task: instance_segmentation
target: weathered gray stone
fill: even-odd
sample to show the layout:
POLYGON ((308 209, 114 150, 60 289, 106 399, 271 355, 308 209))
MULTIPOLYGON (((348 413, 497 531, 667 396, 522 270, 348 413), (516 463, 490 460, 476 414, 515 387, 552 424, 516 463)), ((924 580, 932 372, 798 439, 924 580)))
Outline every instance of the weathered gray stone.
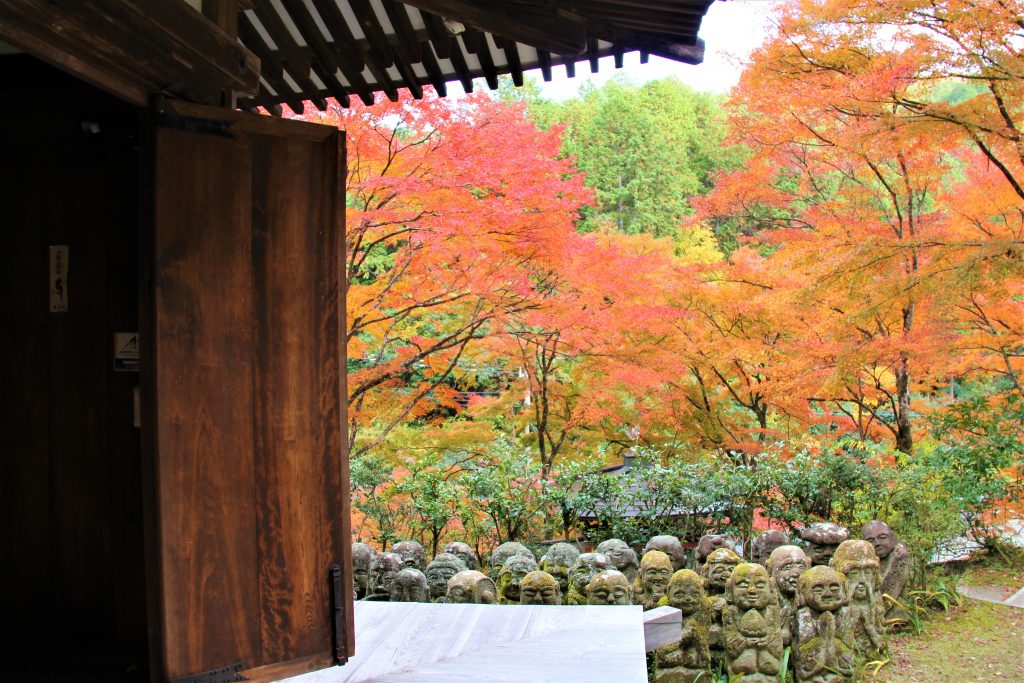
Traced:
POLYGON ((558 582, 554 577, 545 571, 536 570, 530 572, 523 577, 519 590, 520 596, 520 605, 562 605, 561 594, 558 582))
POLYGON ((839 544, 848 539, 850 533, 846 528, 830 522, 817 522, 805 527, 800 530, 800 538, 808 544, 807 553, 814 566, 827 566, 835 550, 839 544))
POLYGON ((848 609, 846 605, 845 577, 831 568, 819 565, 811 568, 800 576, 798 584, 799 606, 796 615, 793 650, 797 683, 839 683, 853 680, 855 669, 855 642, 848 609))
POLYGON ((352 544, 352 557, 354 589, 355 599, 361 599, 367 596, 370 592, 370 565, 376 553, 375 549, 371 546, 364 543, 358 542, 352 544))
POLYGON ((500 544, 492 553, 489 558, 487 575, 493 580, 497 581, 498 576, 507 559, 515 555, 526 557, 536 560, 534 555, 526 546, 517 542, 511 541, 500 544))
POLYGON ((644 547, 643 555, 652 550, 657 550, 666 553, 670 558, 674 571, 685 568, 686 560, 686 553, 681 542, 677 537, 670 535, 659 535, 651 538, 644 547))
POLYGON ((750 561, 757 564, 766 565, 768 559, 773 551, 779 547, 790 544, 790 538, 785 532, 777 530, 768 530, 758 534, 751 543, 751 548, 750 561))
POLYGON ((426 557, 425 552, 421 544, 415 541, 407 540, 395 544, 392 551, 402 557, 404 567, 412 567, 424 571, 426 564, 426 557))
POLYGON ((728 580, 725 593, 727 604, 723 613, 723 624, 722 629, 725 653, 726 668, 730 677, 743 676, 739 680, 749 683, 774 683, 778 680, 784 648, 781 630, 781 613, 775 585, 764 566, 751 563, 741 563, 734 568, 728 580))
POLYGON ((633 604, 642 606, 644 610, 650 610, 659 606, 659 601, 667 594, 670 581, 673 574, 673 566, 671 558, 667 553, 657 550, 650 550, 644 554, 640 564, 640 568, 634 584, 633 597, 633 604))
POLYGON ((444 548, 444 552, 455 555, 463 561, 467 568, 474 570, 478 568, 478 564, 476 556, 471 546, 463 542, 450 542, 444 548))
POLYGON ((497 582, 498 598, 498 604, 520 604, 521 597, 520 593, 522 580, 527 574, 538 569, 537 562, 532 556, 528 557, 519 555, 513 555, 506 560, 499 574, 497 582))
POLYGON ((447 590, 448 581, 456 574, 469 569, 458 556, 448 553, 441 553, 431 561, 424 573, 426 578, 431 600, 435 602, 440 602, 444 600, 447 590))
POLYGON ((597 572, 586 587, 587 605, 631 605, 632 590, 627 576, 618 570, 609 569, 597 572))
POLYGON ((384 600, 390 599, 395 577, 403 568, 402 557, 395 553, 385 552, 375 556, 371 562, 370 570, 369 593, 365 599, 384 600))
POLYGON ((395 577, 390 594, 390 602, 430 602, 427 585, 427 580, 424 574, 415 568, 407 567, 398 572, 395 577))
POLYGON ((597 545, 596 552, 606 555, 617 570, 625 574, 630 583, 634 581, 639 568, 639 560, 635 551, 625 542, 619 539, 609 539, 597 545))
POLYGON ((712 619, 709 635, 709 646, 713 659, 717 664, 724 661, 724 643, 722 634, 723 614, 727 604, 725 592, 728 581, 734 568, 741 563, 741 558, 734 552, 726 548, 720 548, 710 553, 700 571, 700 575, 704 582, 706 594, 712 605, 712 619))
POLYGON ((789 645, 793 639, 794 617, 798 600, 797 587, 799 576, 811 567, 811 561, 800 547, 792 545, 783 545, 773 550, 766 563, 766 567, 776 586, 780 601, 783 641, 785 645, 789 645))
POLYGON ((611 562, 604 554, 596 553, 582 553, 569 571, 569 587, 567 605, 583 605, 587 604, 586 588, 595 575, 599 572, 612 568, 611 562))
POLYGON ((859 653, 868 659, 872 659, 885 650, 884 631, 884 607, 881 590, 882 584, 879 561, 871 543, 864 540, 850 540, 842 542, 835 552, 829 566, 845 576, 845 587, 853 630, 859 653))
POLYGON ((711 659, 708 643, 712 614, 712 606, 704 591, 703 581, 697 573, 687 568, 674 573, 668 587, 667 603, 682 612, 681 635, 679 642, 656 651, 656 666, 655 683, 697 683, 701 681, 711 681, 711 659))
MULTIPOLYGON (((895 601, 901 601, 905 588, 909 581, 913 570, 912 559, 908 550, 886 523, 878 520, 873 520, 864 526, 861 533, 862 539, 871 543, 880 561, 880 568, 882 579, 882 593, 889 596, 895 601)), ((892 601, 887 601, 885 619, 900 619, 906 616, 900 606, 892 601)))
POLYGON ((569 571, 581 555, 576 547, 566 543, 556 543, 550 547, 540 561, 540 569, 555 578, 559 585, 562 603, 566 603, 568 598, 569 584, 569 571))

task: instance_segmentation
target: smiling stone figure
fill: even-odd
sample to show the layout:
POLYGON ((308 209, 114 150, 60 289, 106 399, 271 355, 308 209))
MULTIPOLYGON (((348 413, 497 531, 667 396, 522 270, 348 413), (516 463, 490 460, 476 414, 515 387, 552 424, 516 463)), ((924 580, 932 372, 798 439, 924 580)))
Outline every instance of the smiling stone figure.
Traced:
POLYGON ((596 574, 586 587, 588 605, 631 605, 631 589, 628 579, 624 573, 614 569, 608 569, 596 574))
POLYGON ((602 542, 597 547, 596 551, 607 556, 616 569, 626 575, 631 584, 634 581, 639 568, 639 561, 636 553, 628 544, 621 540, 612 538, 602 542))
POLYGON ((673 567, 671 559, 666 553, 656 550, 650 550, 644 554, 640 564, 640 569, 634 583, 633 598, 633 604, 642 606, 645 611, 653 609, 659 606, 659 601, 667 594, 668 588, 673 572, 673 567))
POLYGON ((430 593, 430 597, 433 602, 443 602, 446 594, 448 582, 453 576, 460 572, 469 569, 458 556, 448 553, 441 553, 428 565, 425 574, 430 593))
POLYGON ((555 578, 559 585, 563 603, 567 602, 569 589, 569 576, 570 570, 580 556, 579 551, 573 546, 566 543, 556 543, 550 547, 540 561, 540 569, 555 578))
POLYGON ((783 545, 773 550, 768 559, 766 567, 775 584, 780 600, 780 605, 783 641, 785 645, 789 645, 793 635, 793 616, 795 612, 797 601, 797 587, 799 576, 810 568, 811 564, 810 560, 801 548, 791 545, 783 545))
POLYGON ((530 572, 522 579, 520 589, 520 605, 561 605, 561 593, 557 580, 545 571, 536 570, 530 572))
POLYGON ((766 569, 761 564, 741 563, 734 568, 727 582, 726 593, 727 605, 724 612, 722 629, 727 668, 730 678, 739 674, 745 683, 773 683, 778 680, 784 648, 781 631, 781 615, 775 587, 766 569))
POLYGON ((708 637, 712 615, 710 602, 705 595, 702 578, 692 570, 685 569, 673 573, 668 590, 668 604, 682 612, 681 635, 679 642, 656 650, 656 671, 655 683, 692 683, 711 680, 711 659, 708 647, 708 637))
POLYGON ((716 661, 720 661, 724 658, 722 634, 722 616, 727 603, 725 595, 725 591, 728 580, 734 568, 741 563, 741 558, 734 552, 725 548, 719 548, 711 553, 707 558, 700 572, 705 584, 705 589, 708 597, 712 603, 712 619, 709 637, 709 647, 713 657, 716 661))
POLYGON ((364 543, 358 542, 352 544, 352 555, 353 577, 355 593, 355 599, 361 599, 367 596, 370 592, 370 565, 376 553, 375 549, 371 546, 364 543))
MULTIPOLYGON (((873 520, 864 526, 861 533, 862 539, 871 543, 880 562, 881 579, 882 581, 881 592, 896 600, 900 600, 905 587, 909 580, 912 569, 912 562, 908 549, 896 536, 891 528, 884 522, 873 520)), ((901 608, 892 601, 887 607, 886 618, 898 617, 903 615, 901 608)))
POLYGON ((795 661, 796 680, 800 683, 844 683, 852 680, 855 667, 855 643, 846 602, 845 576, 828 567, 816 566, 801 575, 798 583, 799 607, 797 611, 793 650, 795 661))
POLYGON ((599 572, 612 568, 610 561, 604 554, 596 553, 582 553, 570 569, 569 576, 569 587, 567 605, 587 605, 586 589, 593 577, 599 572))
POLYGON ((883 635, 884 627, 884 607, 882 602, 881 587, 882 583, 878 559, 871 543, 863 540, 849 540, 840 544, 832 558, 829 566, 845 576, 848 607, 853 626, 853 633, 860 653, 870 659, 875 658, 886 649, 883 635))
POLYGON ((522 581, 527 574, 538 569, 536 561, 531 557, 515 555, 506 560, 498 576, 497 584, 498 596, 498 604, 520 604, 522 581))

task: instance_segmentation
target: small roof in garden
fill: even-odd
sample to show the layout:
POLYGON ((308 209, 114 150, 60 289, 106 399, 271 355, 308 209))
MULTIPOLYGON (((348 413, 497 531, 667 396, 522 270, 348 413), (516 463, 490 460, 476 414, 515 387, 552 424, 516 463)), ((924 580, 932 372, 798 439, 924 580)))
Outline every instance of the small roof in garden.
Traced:
POLYGON ((711 0, 360 0, 248 0, 238 18, 238 41, 260 59, 260 92, 238 102, 244 108, 264 107, 279 114, 281 103, 300 111, 305 100, 322 109, 330 96, 347 106, 354 96, 370 104, 376 91, 395 99, 399 88, 407 88, 419 98, 425 85, 431 85, 443 96, 448 82, 459 81, 468 92, 474 79, 482 78, 494 89, 501 74, 510 74, 515 84, 522 84, 523 71, 540 68, 546 81, 559 65, 573 77, 577 61, 588 61, 595 72, 600 57, 614 56, 619 67, 625 52, 640 51, 642 60, 651 54, 693 64, 702 62, 704 47, 697 34, 711 0))

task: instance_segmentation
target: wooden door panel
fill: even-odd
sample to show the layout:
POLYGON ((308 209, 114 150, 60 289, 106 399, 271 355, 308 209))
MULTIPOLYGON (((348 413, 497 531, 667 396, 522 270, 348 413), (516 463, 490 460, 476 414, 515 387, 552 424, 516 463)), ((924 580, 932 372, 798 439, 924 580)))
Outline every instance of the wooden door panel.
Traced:
MULTIPOLYGON (((154 324, 156 451, 165 678, 173 679, 242 662, 249 679, 279 677, 330 665, 336 652, 328 568, 334 563, 346 567, 346 624, 351 624, 350 557, 341 341, 342 307, 341 134, 335 129, 187 105, 168 120, 175 128, 158 128, 155 147, 154 324)), ((340 652, 350 654, 352 635, 346 632, 340 652)))

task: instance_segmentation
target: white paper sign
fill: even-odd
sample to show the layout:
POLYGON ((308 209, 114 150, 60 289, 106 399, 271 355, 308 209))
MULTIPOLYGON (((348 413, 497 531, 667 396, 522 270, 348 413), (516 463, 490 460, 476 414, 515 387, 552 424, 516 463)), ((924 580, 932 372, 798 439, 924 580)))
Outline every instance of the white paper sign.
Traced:
POLYGON ((68 312, 68 266, 69 250, 68 245, 54 245, 49 247, 50 295, 50 312, 68 312))

